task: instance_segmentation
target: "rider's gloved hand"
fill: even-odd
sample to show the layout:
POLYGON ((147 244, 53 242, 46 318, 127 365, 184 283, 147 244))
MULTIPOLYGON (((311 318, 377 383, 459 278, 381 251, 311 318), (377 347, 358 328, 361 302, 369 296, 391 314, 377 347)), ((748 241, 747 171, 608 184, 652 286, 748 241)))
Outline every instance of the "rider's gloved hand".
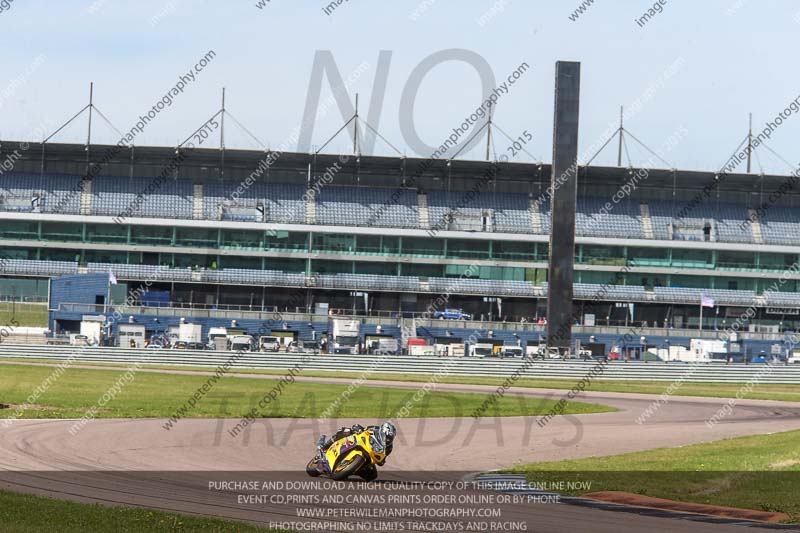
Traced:
POLYGON ((320 457, 322 456, 326 448, 327 441, 327 437, 325 435, 321 435, 319 439, 318 440, 316 448, 317 452, 317 456, 320 457))
POLYGON ((353 433, 359 433, 363 431, 364 431, 364 427, 359 424, 354 424, 351 429, 353 433))

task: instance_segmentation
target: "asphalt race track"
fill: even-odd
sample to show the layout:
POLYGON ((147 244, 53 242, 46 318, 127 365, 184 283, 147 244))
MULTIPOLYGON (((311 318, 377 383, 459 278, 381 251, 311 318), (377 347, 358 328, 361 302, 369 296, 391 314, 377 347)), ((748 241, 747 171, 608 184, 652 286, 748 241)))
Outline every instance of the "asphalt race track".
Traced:
MULTIPOLYGON (((164 420, 148 419, 125 420, 109 419, 92 420, 75 437, 68 433, 72 420, 16 420, 0 431, 0 488, 47 495, 75 500, 150 507, 172 511, 225 517, 269 525, 276 521, 296 520, 301 503, 240 502, 234 491, 209 489, 210 479, 255 478, 312 481, 303 471, 318 436, 357 420, 282 419, 259 420, 248 430, 233 438, 228 432, 239 420, 183 419, 169 430, 163 429, 164 420)), ((533 417, 489 418, 406 419, 399 421, 396 449, 379 478, 387 489, 397 482, 465 479, 468 474, 506 467, 516 464, 614 454, 718 440, 729 437, 800 429, 800 403, 740 400, 731 414, 709 429, 704 423, 728 400, 673 397, 642 425, 634 421, 658 397, 650 395, 584 392, 578 399, 605 404, 620 410, 610 413, 557 417, 541 428, 533 417)), ((747 531, 762 528, 754 523, 733 524, 617 512, 560 504, 520 502, 496 505, 505 521, 524 521, 528 531, 557 532, 593 531, 618 533, 625 531, 747 531)), ((512 388, 507 394, 559 399, 567 392, 512 388)), ((436 389, 468 392, 491 391, 493 387, 439 384, 436 389)), ((369 382, 378 385, 416 389, 420 383, 369 382)), ((301 378, 309 381, 351 383, 348 379, 301 378)), ((343 530, 350 520, 338 520, 343 530)))

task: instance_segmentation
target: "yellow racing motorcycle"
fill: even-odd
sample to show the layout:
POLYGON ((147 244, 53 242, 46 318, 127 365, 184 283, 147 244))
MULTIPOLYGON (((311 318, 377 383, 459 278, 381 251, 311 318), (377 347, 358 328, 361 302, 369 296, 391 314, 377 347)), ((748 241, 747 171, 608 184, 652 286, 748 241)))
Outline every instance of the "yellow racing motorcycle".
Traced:
POLYGON ((336 440, 324 450, 319 447, 316 455, 307 464, 306 471, 309 476, 316 477, 323 475, 328 476, 337 481, 346 479, 350 476, 356 475, 368 481, 376 479, 378 475, 376 467, 383 465, 392 449, 392 441, 395 431, 394 426, 388 422, 379 427, 374 426, 367 428, 356 426, 357 431, 351 434, 336 440))

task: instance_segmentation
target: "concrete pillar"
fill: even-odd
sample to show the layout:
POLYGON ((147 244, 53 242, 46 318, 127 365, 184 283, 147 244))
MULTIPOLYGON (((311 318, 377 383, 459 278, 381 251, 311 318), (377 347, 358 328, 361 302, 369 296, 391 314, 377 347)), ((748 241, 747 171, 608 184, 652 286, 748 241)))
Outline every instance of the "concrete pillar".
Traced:
POLYGON ((575 224, 577 181, 577 165, 580 87, 580 63, 558 61, 556 65, 553 158, 551 182, 551 223, 549 269, 549 290, 547 306, 547 342, 549 346, 564 349, 570 347, 573 317, 573 280, 575 241, 575 224))

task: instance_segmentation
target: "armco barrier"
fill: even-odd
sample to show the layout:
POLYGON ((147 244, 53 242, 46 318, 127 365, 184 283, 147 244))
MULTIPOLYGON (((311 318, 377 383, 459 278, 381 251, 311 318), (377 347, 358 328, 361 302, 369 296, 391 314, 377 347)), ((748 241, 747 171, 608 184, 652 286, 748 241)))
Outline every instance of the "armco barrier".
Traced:
MULTIPOLYGON (((599 379, 616 380, 630 380, 744 383, 755 378, 761 383, 786 384, 800 384, 800 364, 774 366, 770 371, 762 364, 736 364, 712 363, 693 366, 683 363, 610 362, 599 379)), ((213 368, 230 359, 231 353, 226 352, 115 348, 14 345, 0 344, 0 359, 11 358, 65 360, 72 355, 75 362, 129 364, 138 362, 154 365, 188 365, 213 368)), ((449 364, 448 374, 455 376, 490 377, 506 377, 515 373, 522 365, 521 359, 503 359, 453 358, 426 357, 390 356, 381 366, 377 373, 389 373, 430 375, 449 364)), ((581 380, 596 362, 590 361, 537 361, 522 372, 522 377, 581 380)), ((337 371, 356 373, 368 371, 377 356, 327 355, 314 355, 304 370, 337 371)), ((283 371, 301 362, 304 356, 293 354, 252 353, 244 355, 233 364, 233 368, 244 370, 253 368, 283 371)))

